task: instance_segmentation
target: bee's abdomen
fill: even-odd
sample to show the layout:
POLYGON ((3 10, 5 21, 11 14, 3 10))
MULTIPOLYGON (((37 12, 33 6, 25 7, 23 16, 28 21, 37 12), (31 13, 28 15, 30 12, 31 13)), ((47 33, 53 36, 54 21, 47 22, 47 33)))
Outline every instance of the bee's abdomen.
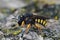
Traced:
POLYGON ((36 17, 35 22, 36 23, 38 23, 44 26, 48 25, 47 24, 47 21, 42 19, 37 19, 36 17))

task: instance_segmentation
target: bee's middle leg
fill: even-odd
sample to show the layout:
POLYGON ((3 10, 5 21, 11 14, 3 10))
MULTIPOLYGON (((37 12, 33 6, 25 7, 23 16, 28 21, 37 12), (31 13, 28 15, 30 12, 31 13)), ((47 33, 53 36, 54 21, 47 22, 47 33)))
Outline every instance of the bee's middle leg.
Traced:
POLYGON ((26 29, 25 33, 29 33, 28 32, 31 26, 31 24, 28 24, 26 29))

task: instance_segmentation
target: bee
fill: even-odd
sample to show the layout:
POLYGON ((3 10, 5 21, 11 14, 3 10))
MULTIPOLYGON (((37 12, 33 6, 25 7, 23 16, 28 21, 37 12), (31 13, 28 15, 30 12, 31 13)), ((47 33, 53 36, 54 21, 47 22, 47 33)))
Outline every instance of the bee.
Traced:
POLYGON ((43 16, 33 15, 33 14, 25 14, 25 15, 20 16, 19 20, 18 21, 19 26, 24 26, 24 25, 27 25, 26 32, 28 32, 29 29, 31 28, 32 25, 35 25, 36 28, 41 29, 41 27, 38 24, 39 24, 45 27, 47 25, 47 19, 50 19, 46 17, 43 17, 43 16), (39 23, 37 24, 37 23, 39 23))

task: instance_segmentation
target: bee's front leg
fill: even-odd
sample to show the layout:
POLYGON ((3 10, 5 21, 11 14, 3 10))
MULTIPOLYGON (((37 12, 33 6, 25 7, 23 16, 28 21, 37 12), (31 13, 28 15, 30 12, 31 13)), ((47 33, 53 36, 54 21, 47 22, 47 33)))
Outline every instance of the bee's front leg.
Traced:
POLYGON ((21 26, 24 27, 25 23, 25 21, 22 21, 21 26))

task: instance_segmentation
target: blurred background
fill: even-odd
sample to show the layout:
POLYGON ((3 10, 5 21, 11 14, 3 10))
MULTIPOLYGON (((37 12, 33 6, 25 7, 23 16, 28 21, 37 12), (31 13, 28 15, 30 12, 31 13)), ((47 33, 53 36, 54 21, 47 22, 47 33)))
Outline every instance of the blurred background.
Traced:
MULTIPOLYGON (((40 16, 45 16, 51 18, 48 21, 49 21, 47 28, 43 30, 42 34, 39 35, 36 32, 31 32, 29 31, 29 33, 28 34, 24 34, 25 35, 25 37, 28 37, 28 39, 27 38, 25 39, 24 40, 29 40, 29 37, 31 38, 30 40, 43 40, 44 39, 44 40, 60 40, 60 0, 0 0, 0 34, 1 35, 0 38, 1 40, 23 40, 23 38, 21 38, 21 36, 20 36, 20 30, 25 30, 25 28, 22 29, 20 26, 17 26, 17 23, 19 19, 18 17, 26 13, 34 13, 40 16), (37 37, 35 39, 32 39, 33 37, 32 36, 37 37), (10 34, 15 35, 11 37, 10 34), (16 35, 16 33, 19 33, 19 35, 16 35), (16 29, 14 29, 15 27, 16 29), (33 33, 35 34, 33 35, 33 33), (26 35, 28 35, 26 36, 26 35), (17 36, 19 36, 17 37, 17 36), (48 30, 48 31, 47 31, 48 30), (9 36, 8 36, 9 35, 9 36), (31 36, 32 35, 32 36, 31 36), (36 36, 35 36, 36 35, 36 36), (46 37, 45 37, 46 36, 46 37), (40 39, 39 39, 40 38, 40 39)), ((21 35, 23 32, 21 32, 21 35)))
MULTIPOLYGON (((3 13, 8 16, 7 14, 11 14, 14 9, 18 9, 20 11, 22 7, 29 5, 29 4, 33 4, 36 0, 0 0, 0 14, 2 16, 2 14, 1 13, 3 13), (6 13, 6 14, 5 13, 6 13)), ((45 16, 53 16, 53 14, 55 14, 55 16, 58 9, 58 13, 57 14, 59 16, 60 15, 60 0, 38 0, 39 2, 38 2, 38 6, 41 9, 41 12, 39 14, 41 15, 45 15, 45 16), (44 5, 48 4, 49 7, 48 7, 48 9, 46 9, 47 7, 45 9, 46 9, 46 11, 43 8, 44 5), (54 11, 54 12, 51 11, 54 11), (47 11, 48 11, 48 12, 47 11), (44 13, 43 13, 44 12, 44 13), (55 12, 55 13, 54 13, 55 12)))

